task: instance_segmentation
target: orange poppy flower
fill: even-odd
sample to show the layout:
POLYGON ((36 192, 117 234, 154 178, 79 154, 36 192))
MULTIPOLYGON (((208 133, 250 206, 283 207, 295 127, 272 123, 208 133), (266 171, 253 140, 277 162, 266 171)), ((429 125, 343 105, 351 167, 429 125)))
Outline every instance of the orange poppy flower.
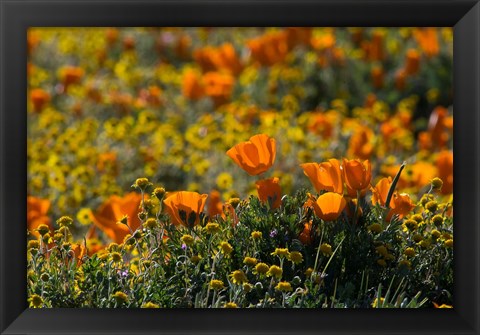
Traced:
POLYGON ((32 63, 28 62, 27 65, 27 77, 30 78, 32 76, 35 71, 35 67, 32 63))
POLYGON ((359 160, 351 160, 343 159, 343 163, 342 168, 344 180, 346 184, 348 194, 353 198, 357 198, 357 191, 365 192, 370 185, 371 175, 371 166, 370 162, 366 159, 363 163, 359 160))
POLYGON ((213 72, 208 72, 203 76, 202 80, 205 87, 205 94, 214 100, 215 106, 219 106, 227 102, 230 98, 235 82, 234 77, 227 73, 213 72))
POLYGON ((402 91, 405 89, 406 83, 406 72, 403 68, 398 70, 397 70, 394 77, 395 81, 395 87, 398 91, 402 91))
MULTIPOLYGON (((389 204, 389 208, 391 209, 387 214, 386 221, 389 222, 394 215, 398 215, 400 219, 409 213, 415 206, 412 202, 408 194, 405 193, 399 194, 395 191, 393 194, 389 204)), ((389 190, 392 184, 392 180, 389 176, 388 178, 383 178, 377 183, 375 187, 372 187, 372 196, 371 201, 373 205, 385 206, 389 190)))
POLYGON ((296 46, 301 44, 308 45, 310 42, 312 36, 313 30, 312 28, 308 27, 288 27, 285 31, 287 38, 287 42, 290 49, 291 49, 296 46))
POLYGON ((222 215, 223 213, 223 205, 221 199, 220 193, 216 190, 212 190, 210 193, 209 197, 208 206, 208 214, 211 218, 212 217, 216 215, 222 215))
POLYGON ((44 90, 40 88, 36 88, 38 89, 33 89, 30 93, 30 97, 33 107, 34 112, 39 113, 43 108, 50 100, 50 94, 44 90))
POLYGON ((270 66, 276 63, 282 62, 285 58, 289 52, 288 37, 286 31, 281 31, 279 32, 266 33, 265 35, 247 41, 247 45, 251 52, 252 58, 264 66, 270 66))
POLYGON ((372 130, 367 127, 362 126, 358 126, 355 130, 349 141, 348 150, 348 155, 362 159, 368 159, 372 154, 374 149, 373 142, 374 134, 372 130))
POLYGON ((340 167, 340 162, 336 159, 330 159, 326 162, 323 162, 319 164, 315 163, 306 163, 300 165, 304 171, 304 173, 310 180, 317 192, 319 192, 323 190, 338 193, 343 195, 343 186, 342 175, 340 167))
POLYGON ((325 221, 335 221, 339 217, 341 213, 344 209, 346 205, 346 201, 343 195, 338 194, 333 192, 328 192, 318 197, 318 198, 313 204, 315 214, 320 218, 325 221))
POLYGON ((311 232, 312 226, 312 221, 309 222, 304 224, 304 228, 302 232, 300 234, 298 238, 304 245, 310 245, 312 242, 312 230, 311 232))
POLYGON ((182 87, 182 93, 185 98, 192 100, 197 100, 203 97, 205 93, 201 77, 193 70, 190 70, 185 72, 183 76, 182 87))
POLYGON ((321 34, 312 37, 310 42, 312 47, 317 50, 322 51, 326 49, 331 49, 335 46, 336 42, 335 32, 333 28, 324 28, 321 34))
POLYGON ((398 128, 396 124, 392 121, 395 120, 392 118, 387 120, 380 125, 380 132, 384 140, 388 140, 394 135, 398 128))
POLYGON ((72 243, 71 246, 71 251, 73 251, 73 256, 72 254, 69 256, 74 257, 75 257, 76 261, 76 266, 80 266, 83 262, 83 258, 86 254, 86 249, 83 243, 80 244, 76 243, 72 243))
POLYGON ((231 72, 232 74, 237 75, 242 71, 242 66, 234 48, 232 44, 226 43, 220 47, 220 68, 225 69, 231 72))
POLYGON ((439 148, 444 148, 449 138, 449 131, 451 131, 447 128, 447 124, 449 121, 448 114, 448 110, 441 106, 437 106, 432 112, 429 118, 428 128, 429 134, 430 132, 432 142, 439 148))
POLYGON ((117 41, 118 39, 119 34, 119 30, 116 28, 107 28, 105 32, 105 38, 109 47, 113 46, 117 41))
POLYGON ((36 230, 41 224, 45 224, 52 229, 51 219, 47 215, 48 210, 50 207, 50 200, 38 198, 31 196, 27 196, 27 228, 30 233, 34 236, 38 238, 40 235, 36 230))
POLYGON ((314 210, 313 209, 315 201, 314 197, 309 193, 307 193, 307 198, 303 206, 304 209, 306 210, 310 209, 314 210))
POLYGON ((388 192, 392 184, 392 180, 391 177, 387 177, 389 178, 383 178, 377 182, 377 184, 371 189, 372 191, 372 196, 371 201, 374 206, 378 204, 382 206, 385 206, 388 194, 388 192))
POLYGON ((380 66, 376 66, 372 68, 371 73, 372 83, 374 88, 378 89, 382 88, 384 84, 384 80, 385 74, 383 68, 380 66))
POLYGON ((50 207, 50 201, 46 199, 43 199, 31 196, 27 196, 27 228, 29 232, 37 238, 41 235, 36 231, 39 225, 44 224, 48 225, 52 230, 51 219, 46 215, 50 207))
POLYGON ((171 222, 175 225, 181 225, 193 227, 200 222, 200 214, 203 210, 208 196, 207 194, 200 194, 196 192, 181 191, 169 196, 163 201, 166 210, 170 216, 171 222))
POLYGON ((131 232, 126 225, 116 223, 126 214, 128 217, 128 225, 134 232, 140 225, 140 219, 138 218, 139 208, 142 196, 136 192, 131 192, 122 197, 114 195, 110 197, 107 201, 103 203, 97 211, 91 213, 91 218, 95 225, 99 228, 112 240, 117 243, 122 243, 125 236, 131 232))
MULTIPOLYGON (((87 240, 87 243, 89 239, 98 239, 97 226, 93 225, 90 225, 88 230, 87 231, 85 235, 85 239, 87 240)), ((90 210, 89 213, 91 212, 90 210)))
POLYGON ((226 43, 216 48, 209 46, 201 49, 197 49, 194 53, 195 60, 201 67, 204 72, 213 71, 224 71, 234 75, 236 75, 240 73, 242 69, 242 66, 235 50, 231 43, 226 43))
POLYGON ((332 111, 324 112, 320 111, 312 113, 309 118, 308 130, 321 136, 326 139, 332 138, 334 133, 335 127, 338 122, 338 113, 334 110, 330 110, 332 111))
POLYGON ((281 188, 279 184, 279 178, 275 177, 258 181, 256 183, 257 190, 260 200, 265 203, 268 202, 271 208, 275 209, 281 206, 281 188))
POLYGON ((437 171, 434 165, 428 162, 423 161, 419 161, 411 165, 411 168, 409 172, 410 176, 408 177, 406 174, 405 179, 410 181, 410 185, 415 187, 420 188, 424 187, 430 183, 431 179, 437 176, 437 171))
POLYGON ((136 100, 134 101, 134 105, 139 108, 144 108, 147 106, 158 107, 161 105, 162 101, 162 91, 158 86, 154 85, 148 87, 148 89, 141 89, 136 100))
POLYGON ((413 75, 417 74, 420 68, 420 56, 417 50, 413 49, 409 49, 406 53, 406 58, 405 71, 406 75, 413 75))
POLYGON ((124 50, 134 50, 136 45, 136 41, 134 37, 132 36, 125 36, 123 40, 123 46, 124 50))
POLYGON ((118 173, 117 154, 114 152, 106 152, 104 153, 100 153, 98 156, 97 164, 96 165, 97 169, 99 172, 103 172, 112 171, 116 176, 118 173))
POLYGON ((104 250, 105 250, 105 245, 102 244, 100 240, 96 239, 87 239, 87 252, 88 256, 92 256, 104 250))
POLYGON ((208 46, 200 49, 196 49, 193 53, 193 57, 195 61, 195 62, 199 64, 203 72, 213 71, 218 70, 215 63, 215 57, 218 56, 216 52, 215 53, 216 49, 210 46, 208 46))
POLYGON ((60 76, 60 80, 61 80, 64 86, 64 90, 67 91, 69 85, 78 83, 81 80, 85 73, 83 69, 79 67, 71 66, 66 66, 61 68, 59 72, 60 76))
POLYGON ((358 46, 360 43, 364 38, 364 28, 356 27, 351 27, 353 28, 349 28, 351 39, 354 44, 358 46))
POLYGON ((436 159, 436 163, 438 171, 438 177, 442 179, 443 185, 441 191, 442 194, 451 194, 453 191, 453 151, 444 150, 439 153, 436 159))
POLYGON ((369 54, 369 60, 374 61, 380 61, 384 59, 385 57, 384 44, 384 40, 385 34, 381 31, 377 30, 372 33, 372 38, 371 42, 369 46, 369 50, 368 56, 369 54))
POLYGON ((387 217, 387 221, 388 220, 394 215, 398 215, 400 219, 412 211, 415 207, 409 195, 405 193, 397 194, 399 193, 394 193, 392 199, 393 204, 391 205, 392 209, 392 210, 387 217))
POLYGON ((36 30, 29 29, 27 32, 27 53, 29 56, 31 52, 38 46, 40 42, 40 37, 36 30))
MULTIPOLYGON (((190 50, 191 44, 192 42, 190 37, 186 34, 182 34, 182 35, 178 37, 177 41, 176 41, 174 49, 176 56, 182 60, 186 60, 189 58, 190 54, 190 50)), ((162 55, 165 53, 161 53, 162 55)))
POLYGON ((91 100, 96 103, 102 103, 103 99, 102 93, 100 89, 94 85, 90 83, 91 84, 86 85, 86 94, 87 98, 91 100))
POLYGON ((110 92, 110 103, 117 108, 120 112, 124 114, 128 114, 131 110, 131 109, 133 102, 133 98, 131 94, 124 92, 120 92, 116 90, 114 90, 110 92))
POLYGON ((377 96, 373 93, 369 93, 365 98, 364 105, 364 107, 369 109, 373 108, 374 105, 378 100, 377 96))
POLYGON ((424 28, 418 28, 414 30, 413 35, 418 44, 424 53, 428 57, 432 57, 438 54, 440 49, 438 39, 437 28, 433 27, 426 27, 424 28))
POLYGON ((85 235, 86 245, 86 251, 89 257, 95 254, 100 251, 105 249, 105 245, 99 240, 99 237, 97 232, 98 228, 96 225, 90 225, 89 229, 88 230, 85 235))
POLYGON ((418 135, 418 145, 421 150, 431 150, 433 145, 432 142, 430 133, 426 131, 420 131, 418 135))
POLYGON ((271 138, 267 135, 263 134, 259 134, 252 137, 247 141, 236 145, 227 151, 226 154, 235 161, 235 163, 252 176, 260 174, 267 171, 273 164, 276 156, 276 143, 275 139, 271 138))
POLYGON ((228 217, 232 219, 232 226, 234 226, 234 227, 239 223, 239 219, 234 207, 229 203, 225 203, 223 206, 223 213, 222 218, 225 219, 228 217))

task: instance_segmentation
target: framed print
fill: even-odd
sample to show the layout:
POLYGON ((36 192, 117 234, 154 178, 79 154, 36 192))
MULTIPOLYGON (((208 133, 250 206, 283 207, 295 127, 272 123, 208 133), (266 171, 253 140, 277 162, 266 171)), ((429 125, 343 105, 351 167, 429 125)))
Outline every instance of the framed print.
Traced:
POLYGON ((478 333, 479 269, 478 166, 480 7, 477 1, 301 1, 178 1, 42 1, 29 2, 1 0, 1 58, 1 263, 0 327, 2 334, 51 333, 341 333, 478 333))

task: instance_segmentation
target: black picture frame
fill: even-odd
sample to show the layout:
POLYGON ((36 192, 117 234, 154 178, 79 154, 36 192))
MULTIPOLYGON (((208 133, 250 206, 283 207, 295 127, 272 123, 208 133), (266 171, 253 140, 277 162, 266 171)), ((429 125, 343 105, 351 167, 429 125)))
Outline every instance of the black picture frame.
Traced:
POLYGON ((237 333, 268 334, 335 333, 401 334, 405 333, 434 334, 479 334, 480 260, 480 177, 479 145, 480 136, 480 2, 473 0, 380 0, 296 1, 292 0, 268 1, 264 0, 250 1, 184 0, 172 1, 124 0, 110 1, 0 0, 0 62, 0 142, 1 158, 0 187, 0 334, 126 334, 155 333, 176 334, 237 333), (56 309, 34 310, 28 308, 26 290, 26 155, 26 29, 31 26, 394 26, 454 26, 454 105, 455 115, 454 134, 455 254, 454 309, 393 310, 226 310, 180 309, 158 310, 56 309))

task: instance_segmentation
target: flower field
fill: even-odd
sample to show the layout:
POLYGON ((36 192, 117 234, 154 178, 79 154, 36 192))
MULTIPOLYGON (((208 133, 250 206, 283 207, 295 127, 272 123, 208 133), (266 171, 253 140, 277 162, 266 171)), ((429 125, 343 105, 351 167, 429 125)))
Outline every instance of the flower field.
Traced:
POLYGON ((453 308, 453 90, 452 86, 453 32, 451 28, 31 28, 28 32, 28 120, 27 277, 29 307, 170 308, 453 308))

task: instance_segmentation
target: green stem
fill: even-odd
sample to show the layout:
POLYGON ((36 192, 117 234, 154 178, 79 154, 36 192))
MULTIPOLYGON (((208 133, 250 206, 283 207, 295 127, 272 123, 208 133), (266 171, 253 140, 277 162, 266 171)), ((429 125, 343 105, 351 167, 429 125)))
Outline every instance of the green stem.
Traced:
POLYGON ((335 281, 335 283, 333 295, 331 304, 331 308, 335 307, 334 306, 336 294, 338 281, 338 277, 335 281))
POLYGON ((342 238, 342 239, 332 254, 327 262, 326 266, 325 267, 322 272, 322 278, 325 273, 331 261, 338 250, 340 246, 341 246, 344 241, 346 237, 346 236, 342 238))
POLYGON ((185 297, 187 296, 188 288, 188 274, 187 267, 188 269, 187 260, 187 251, 185 248, 185 251, 184 256, 185 254, 184 266, 185 284, 185 297))
POLYGON ((272 276, 269 287, 268 292, 271 292, 274 282, 274 277, 272 276))
MULTIPOLYGON (((212 301, 212 305, 211 305, 213 309, 215 306, 216 291, 217 290, 214 290, 213 295, 212 301)), ((208 297, 207 295, 207 299, 208 301, 208 297)))
POLYGON ((315 261, 314 266, 311 277, 312 279, 315 274, 317 270, 318 261, 320 250, 321 245, 323 240, 323 235, 324 231, 322 229, 322 234, 320 240, 317 250, 316 258, 315 261))
POLYGON ((353 224, 356 225, 358 217, 358 212, 360 200, 361 192, 360 190, 357 190, 357 201, 355 207, 355 211, 353 219, 353 224))

